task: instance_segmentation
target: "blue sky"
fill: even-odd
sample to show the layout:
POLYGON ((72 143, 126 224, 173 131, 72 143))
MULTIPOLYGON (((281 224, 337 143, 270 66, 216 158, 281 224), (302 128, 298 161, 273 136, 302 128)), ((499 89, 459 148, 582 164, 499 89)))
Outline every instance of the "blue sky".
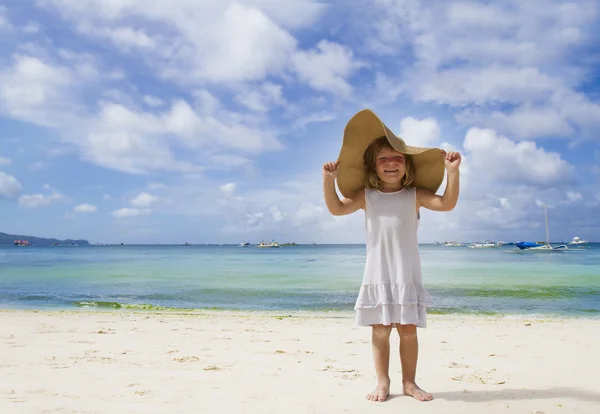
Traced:
POLYGON ((461 199, 456 209, 448 213, 423 212, 420 240, 544 240, 543 203, 548 203, 551 239, 568 240, 575 236, 600 241, 600 61, 599 4, 594 1, 398 1, 388 0, 335 2, 256 0, 149 0, 3 1, 0 12, 0 231, 58 238, 82 238, 99 243, 234 243, 265 240, 327 243, 364 242, 363 214, 331 218, 322 200, 321 164, 337 158, 346 121, 357 111, 369 107, 410 144, 457 150, 463 154, 461 199))

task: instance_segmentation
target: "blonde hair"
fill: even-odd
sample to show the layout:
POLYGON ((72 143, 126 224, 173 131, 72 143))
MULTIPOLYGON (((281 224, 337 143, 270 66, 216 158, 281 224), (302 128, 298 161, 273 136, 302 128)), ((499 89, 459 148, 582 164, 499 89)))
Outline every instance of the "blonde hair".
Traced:
MULTIPOLYGON (((377 156, 381 150, 386 149, 395 150, 389 142, 385 135, 374 140, 366 149, 363 156, 364 170, 364 188, 382 190, 383 188, 383 183, 377 174, 376 165, 376 160, 377 156)), ((402 188, 410 188, 414 186, 415 170, 414 163, 411 155, 407 154, 404 154, 406 163, 406 172, 401 181, 402 188)))

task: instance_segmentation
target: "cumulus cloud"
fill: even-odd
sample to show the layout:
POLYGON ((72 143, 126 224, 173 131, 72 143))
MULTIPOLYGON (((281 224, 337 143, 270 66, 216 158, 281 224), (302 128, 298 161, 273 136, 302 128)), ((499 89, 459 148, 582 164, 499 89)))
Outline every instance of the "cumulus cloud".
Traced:
POLYGON ((148 193, 144 192, 142 192, 137 196, 133 199, 131 201, 131 205, 135 207, 148 207, 158 202, 159 198, 158 197, 148 193))
POLYGON ((0 170, 0 196, 7 198, 14 198, 18 197, 22 189, 21 185, 14 176, 5 173, 0 170))
POLYGON ((489 181, 498 180, 516 183, 526 183, 542 185, 558 184, 568 182, 572 179, 573 167, 561 157, 559 153, 548 152, 534 143, 529 141, 515 142, 489 129, 472 128, 467 132, 463 146, 469 153, 473 168, 476 168, 479 175, 486 177, 489 181))
MULTIPOLYGON (((25 54, 14 55, 12 65, 6 65, 0 69, 0 113, 14 118, 44 126, 60 126, 78 106, 78 101, 74 93, 76 88, 86 83, 93 84, 97 75, 96 71, 84 57, 78 57, 72 67, 65 64, 51 64, 36 56, 25 54)), ((76 123, 71 119, 71 128, 76 123)))
POLYGON ((319 112, 315 113, 312 113, 308 115, 302 116, 296 119, 293 124, 293 128, 298 129, 304 129, 308 125, 314 123, 323 123, 331 121, 336 119, 337 115, 331 112, 319 112))
POLYGON ((488 127, 524 139, 551 136, 563 136, 595 138, 599 126, 600 102, 578 92, 578 87, 587 80, 587 70, 583 62, 570 59, 574 52, 584 55, 594 37, 599 8, 595 1, 584 1, 577 3, 551 3, 534 0, 526 2, 509 1, 485 3, 466 1, 398 2, 382 1, 356 8, 355 12, 373 15, 372 24, 360 29, 366 32, 364 38, 372 45, 380 45, 372 51, 383 53, 406 54, 411 51, 410 59, 401 60, 403 65, 386 65, 377 76, 378 93, 392 99, 402 95, 418 101, 449 105, 458 109, 468 105, 469 110, 460 114, 458 120, 468 126, 488 127))
POLYGON ((428 147, 435 146, 439 140, 440 136, 440 129, 435 119, 431 117, 421 120, 416 119, 412 117, 407 117, 401 120, 400 128, 401 128, 399 136, 412 146, 423 147, 428 147))
POLYGON ((285 105, 285 100, 282 93, 282 86, 270 82, 266 82, 256 88, 243 91, 235 96, 235 100, 249 109, 258 112, 264 112, 268 111, 275 106, 285 105))
POLYGON ((29 208, 34 208, 52 205, 58 202, 66 200, 66 197, 57 192, 50 194, 42 194, 24 195, 18 198, 19 203, 22 207, 29 208))
POLYGON ((146 215, 150 213, 150 210, 146 209, 128 208, 121 208, 111 213, 114 217, 119 218, 128 218, 142 216, 146 215))
POLYGON ((354 71, 363 64, 354 60, 352 50, 345 46, 325 40, 321 40, 317 45, 316 49, 312 50, 296 52, 292 60, 294 67, 301 79, 305 81, 313 88, 320 91, 330 92, 344 96, 348 96, 352 92, 352 87, 346 80, 354 71))
POLYGON ((97 76, 97 70, 82 68, 87 67, 85 61, 79 62, 76 70, 31 56, 15 56, 13 65, 0 70, 0 113, 36 124, 56 128, 65 142, 78 150, 84 160, 104 167, 132 173, 144 173, 155 170, 196 171, 200 168, 189 162, 177 159, 173 149, 182 144, 188 148, 199 151, 209 148, 213 151, 225 149, 250 153, 277 150, 282 148, 274 133, 268 127, 249 124, 234 113, 223 109, 216 112, 214 105, 208 113, 202 108, 193 108, 186 100, 178 99, 158 113, 148 112, 119 103, 103 100, 98 102, 98 108, 94 111, 87 110, 78 94, 91 76, 97 76))
POLYGON ((164 105, 164 101, 158 97, 149 95, 144 95, 143 98, 144 103, 152 107, 158 107, 164 105))
POLYGON ((228 183, 221 186, 220 187, 221 192, 225 193, 226 194, 233 194, 235 191, 236 187, 235 183, 228 183))
POLYGON ((286 65, 297 46, 297 40, 285 29, 308 26, 323 12, 324 5, 294 0, 286 4, 285 12, 274 3, 250 1, 193 2, 179 0, 170 5, 160 2, 131 1, 124 7, 113 4, 101 8, 93 7, 92 1, 84 0, 76 4, 62 0, 48 0, 45 4, 60 10, 62 15, 74 22, 81 34, 95 38, 109 41, 126 52, 136 49, 147 57, 147 61, 164 77, 177 81, 200 82, 234 82, 260 80, 271 74, 278 74, 286 69, 286 65), (153 25, 162 24, 170 29, 160 35, 146 31, 141 27, 130 27, 132 18, 152 21, 153 25))
POLYGON ((97 207, 95 205, 87 204, 79 204, 73 208, 73 213, 92 213, 97 211, 97 207))
POLYGON ((7 15, 7 11, 5 7, 4 6, 0 6, 0 32, 4 30, 8 31, 9 30, 14 28, 8 19, 7 15))

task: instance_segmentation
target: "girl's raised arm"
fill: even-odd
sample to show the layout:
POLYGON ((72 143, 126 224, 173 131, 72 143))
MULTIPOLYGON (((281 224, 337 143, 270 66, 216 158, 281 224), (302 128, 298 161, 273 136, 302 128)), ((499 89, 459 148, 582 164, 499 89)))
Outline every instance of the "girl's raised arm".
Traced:
POLYGON ((335 216, 338 216, 350 214, 361 208, 364 208, 364 190, 358 192, 350 198, 339 199, 335 187, 335 179, 337 178, 339 171, 338 169, 339 161, 325 163, 322 170, 323 176, 323 189, 325 202, 330 213, 335 216))
POLYGON ((443 196, 435 195, 432 191, 422 188, 417 188, 417 208, 422 207, 436 211, 448 211, 453 210, 457 203, 459 194, 459 168, 461 161, 461 155, 457 152, 452 152, 448 153, 441 151, 444 157, 445 165, 447 172, 447 184, 443 196))

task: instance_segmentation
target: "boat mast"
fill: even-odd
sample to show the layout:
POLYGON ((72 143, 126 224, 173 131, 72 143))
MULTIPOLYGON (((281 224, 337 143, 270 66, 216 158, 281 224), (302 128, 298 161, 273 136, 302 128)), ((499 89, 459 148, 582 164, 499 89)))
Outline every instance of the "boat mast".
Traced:
POLYGON ((546 244, 549 245, 550 245, 549 240, 549 235, 548 222, 547 205, 548 204, 544 203, 545 211, 545 216, 546 234, 546 244))

